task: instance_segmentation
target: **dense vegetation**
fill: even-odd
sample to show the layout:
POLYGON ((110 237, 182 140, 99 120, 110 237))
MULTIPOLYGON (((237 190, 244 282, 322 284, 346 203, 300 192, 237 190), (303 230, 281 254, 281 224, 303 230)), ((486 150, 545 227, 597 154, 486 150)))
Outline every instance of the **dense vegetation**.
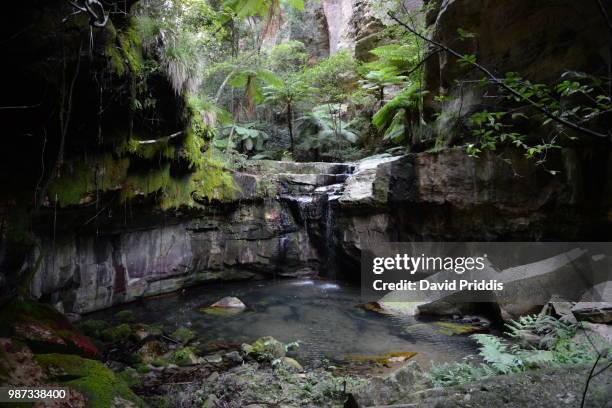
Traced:
MULTIPOLYGON (((418 118, 420 71, 416 68, 423 43, 390 21, 384 31, 385 43, 371 50, 372 62, 358 61, 346 50, 318 59, 310 55, 302 42, 291 40, 272 45, 280 30, 278 22, 282 14, 286 20, 298 19, 304 8, 303 2, 230 2, 222 4, 200 0, 165 3, 147 2, 136 10, 135 27, 146 49, 158 58, 150 69, 164 71, 170 78, 176 92, 185 94, 191 107, 197 114, 192 120, 196 135, 211 142, 211 147, 233 163, 248 158, 339 161, 355 159, 377 150, 382 146, 391 147, 406 140, 408 126, 418 118)), ((154 103, 146 100, 136 99, 139 107, 154 103)), ((400 7, 387 1, 386 7, 400 7)))

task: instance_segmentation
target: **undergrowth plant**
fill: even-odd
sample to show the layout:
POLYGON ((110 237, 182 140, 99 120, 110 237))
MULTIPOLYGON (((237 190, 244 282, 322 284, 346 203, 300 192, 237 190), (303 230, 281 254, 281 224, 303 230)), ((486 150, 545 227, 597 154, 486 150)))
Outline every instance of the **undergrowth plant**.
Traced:
POLYGON ((511 321, 506 326, 508 339, 486 334, 476 334, 471 336, 479 345, 479 358, 482 362, 476 364, 474 355, 466 357, 463 362, 434 365, 429 373, 428 377, 435 387, 443 387, 473 382, 485 378, 497 375, 517 373, 536 368, 551 367, 569 364, 585 364, 592 363, 602 349, 610 345, 602 345, 596 349, 592 343, 575 337, 580 324, 567 323, 550 316, 542 316, 530 315, 511 321), (524 332, 534 334, 540 337, 540 343, 536 346, 527 346, 511 340, 520 338, 524 332))

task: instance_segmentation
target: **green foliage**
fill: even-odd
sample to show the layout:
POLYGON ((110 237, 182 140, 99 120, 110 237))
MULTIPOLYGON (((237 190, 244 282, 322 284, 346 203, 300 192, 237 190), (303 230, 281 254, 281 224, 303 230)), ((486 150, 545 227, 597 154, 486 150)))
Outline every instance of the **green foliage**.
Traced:
POLYGON ((131 387, 139 386, 142 381, 138 372, 138 371, 131 367, 127 367, 116 375, 128 386, 131 387))
MULTIPOLYGON (((612 102, 607 92, 608 81, 582 73, 570 71, 563 74, 559 82, 551 86, 532 82, 513 72, 509 72, 502 78, 496 81, 488 78, 483 79, 482 84, 501 84, 502 101, 498 110, 493 112, 486 110, 473 114, 468 121, 475 142, 466 144, 465 148, 470 155, 477 156, 481 151, 496 150, 499 146, 512 145, 523 150, 526 157, 535 160, 537 164, 544 164, 550 150, 559 148, 564 140, 576 140, 579 133, 559 121, 577 125, 589 131, 599 132, 605 135, 606 127, 603 119, 612 108, 612 102), (544 129, 535 135, 531 135, 524 130, 533 128, 544 129)), ((466 56, 463 61, 470 65, 477 63, 474 56, 466 56)))
POLYGON ((485 363, 477 365, 467 361, 462 363, 446 364, 433 367, 428 376, 435 386, 440 387, 472 382, 494 375, 514 373, 536 368, 569 364, 592 363, 598 354, 589 341, 576 338, 577 326, 559 320, 549 316, 525 316, 506 325, 509 337, 519 339, 522 332, 529 332, 541 336, 540 348, 523 348, 517 343, 512 343, 494 335, 476 334, 471 336, 479 345, 479 353, 485 363))
POLYGON ((355 89, 358 77, 357 69, 358 65, 354 58, 345 50, 336 53, 321 61, 316 65, 305 70, 304 75, 304 79, 309 82, 311 86, 318 88, 323 102, 328 103, 338 103, 347 99, 351 92, 355 89))
POLYGON ((275 83, 273 83, 263 88, 266 102, 273 106, 280 106, 283 111, 296 104, 305 101, 312 100, 317 93, 317 89, 311 86, 299 77, 295 76, 291 76, 285 80, 275 83))
POLYGON ((120 343, 128 340, 131 334, 131 329, 129 324, 124 323, 122 324, 105 329, 100 332, 100 338, 105 341, 109 343, 120 343))
POLYGON ((189 347, 184 347, 177 350, 172 354, 171 361, 179 366, 184 366, 192 364, 192 362, 194 355, 193 351, 189 347))
POLYGON ((304 43, 297 41, 291 40, 277 45, 269 52, 267 64, 272 71, 280 74, 300 72, 304 67, 308 59, 308 54, 306 53, 304 43))
POLYGON ((277 10, 283 3, 298 10, 304 10, 304 0, 227 0, 225 4, 232 10, 238 18, 243 18, 253 16, 265 17, 272 13, 277 13, 277 10))
POLYGON ((102 331, 108 328, 109 324, 105 321, 101 320, 89 319, 79 323, 79 328, 87 335, 93 338, 100 338, 102 331))
POLYGON ((388 102, 380 109, 376 112, 372 118, 372 122, 379 130, 383 131, 383 139, 393 141, 397 143, 403 142, 406 131, 406 125, 414 126, 414 123, 407 123, 406 116, 409 112, 413 112, 418 111, 418 105, 423 92, 418 89, 414 83, 412 85, 399 92, 393 99, 388 102))
POLYGON ((137 23, 132 19, 128 19, 128 23, 121 29, 116 31, 116 35, 115 42, 108 45, 105 51, 110 63, 110 68, 120 77, 124 77, 129 73, 134 76, 138 76, 142 74, 144 61, 141 51, 142 47, 141 34, 137 27, 137 23))
POLYGON ((325 104, 313 108, 311 112, 299 119, 299 148, 303 150, 327 150, 342 145, 351 144, 356 142, 358 137, 356 133, 352 131, 349 125, 341 119, 341 114, 342 106, 335 104, 325 104))
POLYGON ((223 128, 219 135, 214 137, 213 144, 216 148, 227 151, 235 150, 242 145, 244 151, 250 153, 262 151, 265 141, 269 139, 269 134, 257 128, 261 126, 261 124, 257 122, 252 122, 250 123, 234 124, 223 128))

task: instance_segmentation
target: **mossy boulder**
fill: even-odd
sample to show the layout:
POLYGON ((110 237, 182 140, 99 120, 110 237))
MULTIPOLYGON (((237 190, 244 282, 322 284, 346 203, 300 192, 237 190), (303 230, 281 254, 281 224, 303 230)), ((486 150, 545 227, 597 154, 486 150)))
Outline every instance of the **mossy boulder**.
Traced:
POLYGON ((101 320, 92 319, 88 319, 79 323, 78 326, 84 333, 91 337, 96 338, 100 338, 102 331, 109 327, 109 323, 105 321, 101 320))
POLYGON ((163 330, 161 325, 136 324, 132 326, 132 334, 131 332, 132 339, 138 342, 142 342, 148 340, 159 337, 163 334, 163 330))
POLYGON ((459 335, 488 332, 488 327, 480 325, 451 322, 443 321, 435 322, 433 324, 439 332, 450 336, 455 335, 459 335))
POLYGON ((129 324, 125 323, 119 325, 107 328, 100 333, 100 338, 104 341, 110 343, 114 343, 123 342, 129 339, 132 333, 132 330, 129 324))
POLYGON ((303 368, 301 364, 296 360, 292 358, 288 357, 283 357, 278 361, 280 361, 280 365, 281 364, 288 368, 300 371, 304 369, 303 368))
POLYGON ((134 387, 140 385, 142 383, 139 371, 131 367, 128 367, 123 370, 117 374, 129 387, 134 387))
POLYGON ((35 356, 37 362, 43 369, 50 380, 75 389, 84 395, 87 399, 87 406, 91 408, 100 408, 134 406, 145 408, 146 404, 139 397, 134 394, 127 384, 99 361, 79 357, 74 355, 52 354, 41 354, 35 356))
POLYGON ((51 352, 72 353, 95 358, 100 357, 100 352, 91 340, 73 326, 65 316, 46 304, 24 299, 13 299, 0 309, 0 321, 3 323, 0 328, 0 336, 17 339, 26 343, 35 352, 51 352))
POLYGON ((271 361, 285 357, 286 352, 284 344, 272 337, 268 336, 259 339, 251 344, 242 344, 242 350, 245 355, 259 361, 271 361))
POLYGON ((129 310, 123 310, 121 311, 116 313, 114 317, 120 322, 126 323, 130 323, 135 322, 136 318, 133 311, 129 310))
POLYGON ((168 352, 168 347, 166 344, 156 340, 152 340, 145 343, 136 353, 137 356, 139 356, 143 363, 151 364, 158 360, 168 352))
POLYGON ((186 366, 198 364, 202 360, 197 357, 191 349, 186 347, 176 350, 172 355, 171 362, 179 366, 186 366))
POLYGON ((181 327, 174 331, 171 335, 172 338, 184 344, 188 343, 195 338, 195 333, 193 330, 183 327, 181 327))

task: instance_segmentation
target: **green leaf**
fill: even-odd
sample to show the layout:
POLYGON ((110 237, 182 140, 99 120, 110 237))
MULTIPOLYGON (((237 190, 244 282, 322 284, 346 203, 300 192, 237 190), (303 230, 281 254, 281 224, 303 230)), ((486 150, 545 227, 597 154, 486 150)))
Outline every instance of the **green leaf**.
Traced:
POLYGON ((457 31, 462 41, 466 39, 478 37, 476 33, 469 32, 461 28, 458 28, 457 31))

